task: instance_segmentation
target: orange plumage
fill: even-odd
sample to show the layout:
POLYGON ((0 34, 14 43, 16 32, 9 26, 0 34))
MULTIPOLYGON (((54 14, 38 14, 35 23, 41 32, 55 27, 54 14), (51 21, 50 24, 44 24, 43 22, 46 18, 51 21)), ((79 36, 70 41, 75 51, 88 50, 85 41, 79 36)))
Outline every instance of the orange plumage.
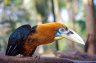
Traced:
MULTIPOLYGON (((24 48, 25 50, 24 50, 25 52, 24 52, 25 54, 30 54, 32 52, 32 48, 40 45, 51 43, 54 41, 55 34, 59 28, 61 28, 64 27, 64 25, 60 23, 55 22, 55 23, 47 23, 47 24, 41 24, 37 26, 36 31, 34 34, 33 33, 28 36, 28 39, 26 41, 24 45, 24 48), (33 41, 32 40, 33 40, 33 41)), ((66 26, 65 26, 66 27, 66 26)))

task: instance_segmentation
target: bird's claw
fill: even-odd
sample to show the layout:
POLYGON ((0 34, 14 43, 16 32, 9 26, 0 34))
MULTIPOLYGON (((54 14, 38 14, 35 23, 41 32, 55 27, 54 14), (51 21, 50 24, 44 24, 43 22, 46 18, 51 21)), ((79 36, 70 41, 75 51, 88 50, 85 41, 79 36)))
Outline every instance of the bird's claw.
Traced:
POLYGON ((39 60, 40 58, 40 56, 33 55, 32 58, 36 60, 39 60))

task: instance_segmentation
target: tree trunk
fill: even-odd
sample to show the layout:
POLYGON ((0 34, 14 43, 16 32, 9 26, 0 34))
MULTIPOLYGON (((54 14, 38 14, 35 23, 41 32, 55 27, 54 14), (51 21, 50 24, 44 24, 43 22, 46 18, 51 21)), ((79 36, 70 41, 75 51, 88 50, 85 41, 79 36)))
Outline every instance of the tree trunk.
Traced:
POLYGON ((91 55, 96 54, 96 35, 95 31, 96 29, 95 24, 96 26, 95 22, 96 23, 94 18, 93 5, 93 0, 83 0, 85 8, 86 20, 86 29, 88 34, 88 38, 85 45, 85 52, 89 53, 87 54, 93 54, 91 55))

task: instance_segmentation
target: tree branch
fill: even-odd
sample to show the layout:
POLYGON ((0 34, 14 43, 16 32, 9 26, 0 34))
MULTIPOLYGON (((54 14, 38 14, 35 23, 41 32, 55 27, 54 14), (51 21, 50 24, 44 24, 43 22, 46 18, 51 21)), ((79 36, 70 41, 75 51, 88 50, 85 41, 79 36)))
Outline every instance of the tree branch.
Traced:
POLYGON ((31 57, 20 57, 6 56, 0 56, 0 63, 73 63, 73 61, 69 59, 57 58, 52 58, 50 57, 51 58, 47 57, 40 57, 40 59, 38 59, 31 57))

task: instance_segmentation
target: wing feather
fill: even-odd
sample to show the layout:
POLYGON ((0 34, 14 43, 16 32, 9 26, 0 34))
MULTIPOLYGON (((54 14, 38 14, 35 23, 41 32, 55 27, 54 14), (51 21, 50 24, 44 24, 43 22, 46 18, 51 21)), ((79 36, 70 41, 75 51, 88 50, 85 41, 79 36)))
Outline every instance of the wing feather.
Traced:
POLYGON ((31 30, 31 26, 29 25, 24 25, 20 27, 15 30, 10 36, 8 41, 8 45, 6 51, 6 55, 10 56, 14 56, 20 53, 21 50, 24 43, 24 39, 25 41, 26 39, 29 34, 31 30))

